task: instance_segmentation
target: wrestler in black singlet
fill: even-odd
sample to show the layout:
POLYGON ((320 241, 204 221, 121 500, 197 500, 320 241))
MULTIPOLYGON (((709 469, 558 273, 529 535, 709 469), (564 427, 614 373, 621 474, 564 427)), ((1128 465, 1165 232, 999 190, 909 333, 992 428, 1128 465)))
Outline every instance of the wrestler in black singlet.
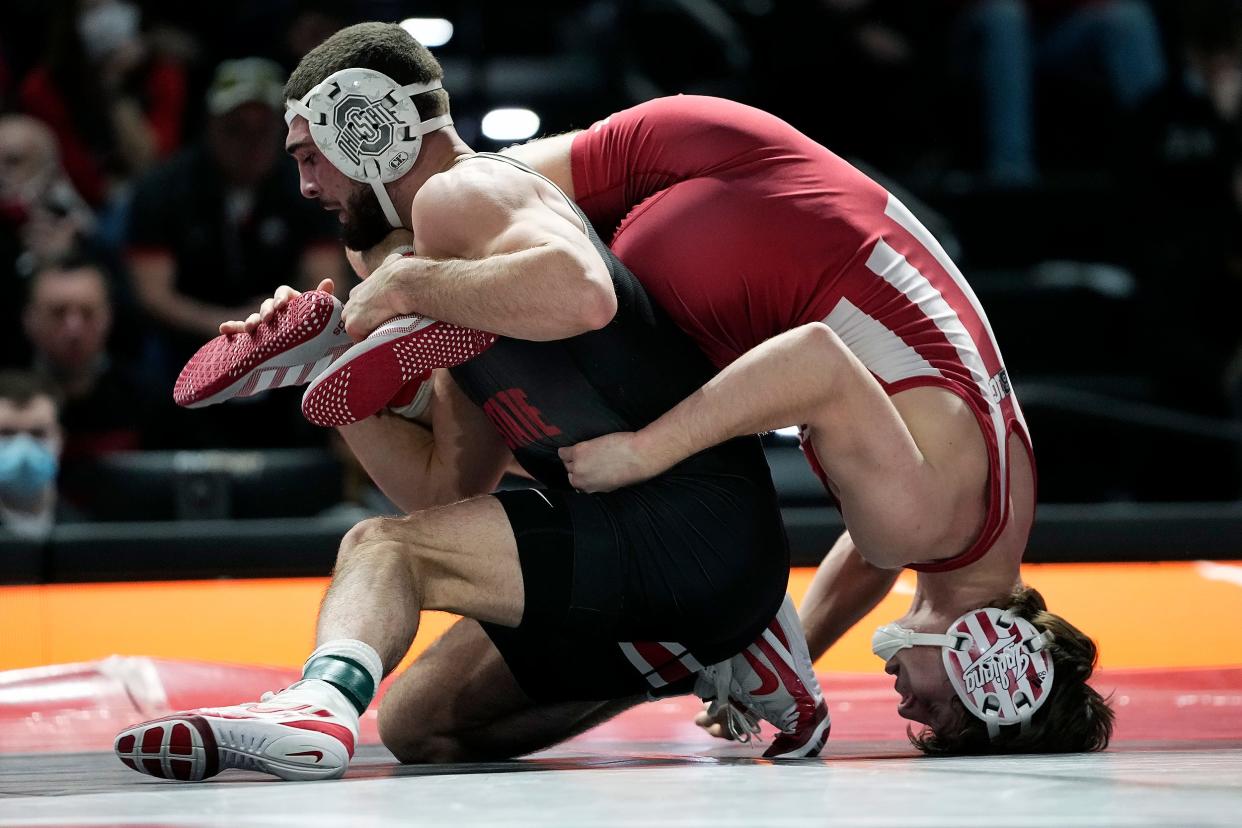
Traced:
MULTIPOLYGON (((619 303, 615 317, 605 328, 563 340, 542 343, 501 337, 489 350, 451 371, 454 379, 500 431, 520 464, 546 489, 498 493, 517 539, 526 599, 523 621, 516 629, 483 624, 525 692, 537 701, 617 698, 647 692, 660 694, 688 691, 684 667, 727 659, 752 642, 777 611, 785 593, 789 564, 788 549, 770 473, 757 437, 736 439, 694 455, 655 479, 610 493, 586 494, 572 491, 556 449, 616 431, 634 431, 648 424, 703 385, 715 371, 698 349, 650 300, 636 279, 602 242, 580 210, 566 197, 610 272, 619 303), (621 646, 621 642, 664 642, 659 646, 621 646)), ((462 160, 479 164, 488 158, 539 175, 508 157, 482 153, 462 160)))

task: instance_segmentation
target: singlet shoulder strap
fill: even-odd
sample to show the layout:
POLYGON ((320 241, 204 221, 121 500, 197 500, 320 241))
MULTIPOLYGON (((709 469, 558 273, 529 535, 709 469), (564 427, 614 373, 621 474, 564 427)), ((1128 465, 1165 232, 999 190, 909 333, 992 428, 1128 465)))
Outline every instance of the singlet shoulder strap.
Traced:
POLYGON ((496 153, 486 152, 480 152, 460 157, 453 163, 455 165, 476 159, 488 159, 505 163, 515 168, 540 178, 552 187, 564 200, 581 224, 584 233, 590 234, 588 221, 581 210, 566 193, 550 179, 532 168, 513 158, 496 153))

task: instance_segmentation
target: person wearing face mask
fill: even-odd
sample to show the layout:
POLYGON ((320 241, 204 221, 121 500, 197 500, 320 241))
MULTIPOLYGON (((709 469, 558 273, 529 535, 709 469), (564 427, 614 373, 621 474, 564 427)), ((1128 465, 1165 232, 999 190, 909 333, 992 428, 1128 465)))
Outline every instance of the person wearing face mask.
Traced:
POLYGON ((17 536, 36 539, 47 536, 58 519, 58 504, 56 481, 63 438, 58 420, 59 405, 54 389, 35 375, 20 372, 0 371, 0 528, 17 536))

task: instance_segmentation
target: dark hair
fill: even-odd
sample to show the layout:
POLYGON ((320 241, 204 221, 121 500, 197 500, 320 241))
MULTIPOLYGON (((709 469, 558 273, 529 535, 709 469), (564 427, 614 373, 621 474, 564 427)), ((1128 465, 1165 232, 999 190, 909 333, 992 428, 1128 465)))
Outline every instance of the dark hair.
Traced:
POLYGON ((61 397, 59 390, 51 381, 39 374, 23 371, 5 370, 0 372, 0 401, 7 401, 19 408, 24 408, 31 404, 37 397, 48 397, 59 410, 61 397))
POLYGON ((41 279, 45 278, 45 274, 55 273, 59 274, 87 270, 94 271, 98 274, 103 285, 105 296, 110 304, 113 300, 113 288, 110 268, 100 259, 81 249, 75 247, 64 253, 38 262, 31 272, 26 295, 27 302, 33 301, 36 286, 41 279))
POLYGON ((952 725, 939 731, 928 727, 916 735, 908 729, 910 740, 915 747, 929 755, 1089 752, 1103 750, 1110 741, 1115 715, 1108 701, 1087 683, 1096 665, 1098 654, 1094 641, 1063 618, 1047 611, 1046 603, 1040 592, 1028 587, 1018 587, 1005 599, 991 604, 1028 620, 1040 631, 1050 631, 1054 638, 1047 650, 1053 660, 1055 675, 1049 697, 1035 714, 1024 732, 1015 726, 1003 727, 996 742, 989 740, 986 723, 969 713, 958 699, 953 700, 953 707, 959 714, 952 725))
MULTIPOLYGON (((300 99, 317 84, 335 72, 348 68, 366 68, 381 72, 400 84, 421 83, 443 79, 443 70, 432 54, 398 24, 367 22, 347 27, 338 31, 303 57, 284 86, 285 98, 300 99)), ((449 112, 449 97, 443 89, 416 96, 415 103, 423 119, 439 116, 449 112)))

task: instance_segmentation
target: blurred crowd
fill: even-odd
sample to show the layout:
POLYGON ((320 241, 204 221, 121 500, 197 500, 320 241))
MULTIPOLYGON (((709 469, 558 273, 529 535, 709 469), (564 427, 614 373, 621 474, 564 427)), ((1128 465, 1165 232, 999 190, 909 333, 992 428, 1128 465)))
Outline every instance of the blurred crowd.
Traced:
MULTIPOLYGON (((467 141, 494 150, 477 126, 493 105, 528 104, 543 117, 542 133, 583 127, 615 109, 664 93, 723 94, 771 110, 836 151, 880 169, 961 226, 965 264, 1024 267, 1043 259, 1075 258, 1114 263, 1131 273, 1137 297, 1132 329, 1099 331, 1082 348, 1116 348, 1104 361, 1143 380, 1145 401, 1220 419, 1242 415, 1242 168, 1242 0, 599 0, 499 6, 480 2, 227 0, 206 6, 122 0, 7 0, 0 24, 0 377, 0 517, 5 525, 38 529, 55 515, 92 517, 89 495, 56 496, 56 482, 74 467, 123 450, 327 446, 330 435, 307 426, 292 392, 191 412, 176 410, 169 393, 179 368, 225 319, 243 318, 280 284, 308 287, 327 275, 348 286, 349 278, 332 217, 299 197, 296 170, 284 154, 281 86, 300 56, 341 26, 364 19, 447 18, 456 34, 440 49, 459 127, 467 141)), ((1023 359, 994 317, 1012 362, 1023 359)))

